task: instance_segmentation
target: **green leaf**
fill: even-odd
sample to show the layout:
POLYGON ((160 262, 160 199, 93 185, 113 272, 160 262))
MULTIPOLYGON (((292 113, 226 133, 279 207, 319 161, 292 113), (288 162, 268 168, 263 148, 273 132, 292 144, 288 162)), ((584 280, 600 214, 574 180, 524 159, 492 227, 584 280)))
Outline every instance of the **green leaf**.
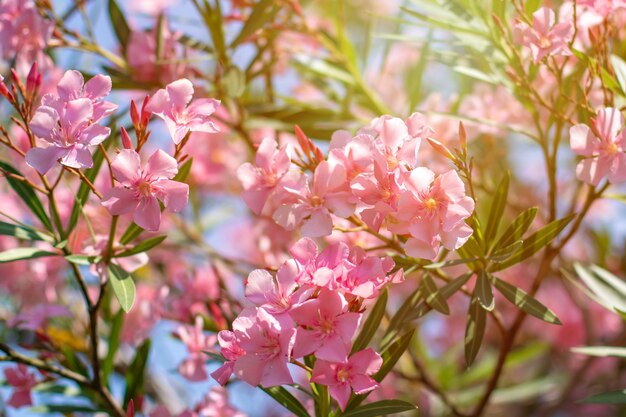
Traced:
POLYGON ((494 310, 495 302, 488 273, 482 270, 478 274, 474 294, 477 298, 479 303, 485 310, 490 311, 494 310))
POLYGON ((353 76, 353 75, 329 61, 304 54, 295 54, 293 63, 303 71, 309 72, 319 76, 336 80, 350 86, 356 85, 356 81, 353 76))
POLYGON ((501 248, 509 246, 521 239, 531 225, 536 215, 537 211, 537 207, 533 207, 526 210, 516 217, 508 228, 503 233, 495 245, 495 248, 501 248))
POLYGON ((438 290, 436 285, 428 273, 425 273, 422 277, 421 286, 425 295, 425 301, 427 305, 440 312, 443 314, 448 315, 450 312, 449 307, 445 299, 438 290))
POLYGON ((616 55, 611 55, 610 60, 614 70, 615 74, 623 95, 626 95, 626 63, 623 59, 616 55))
POLYGON ((128 250, 122 252, 116 255, 115 254, 115 258, 127 257, 135 255, 140 253, 145 252, 153 248, 163 242, 167 238, 166 234, 161 236, 159 236, 147 239, 139 243, 134 247, 128 250))
MULTIPOLYGON (((447 300, 449 298, 458 291, 459 291, 464 284, 469 280, 473 273, 469 272, 447 283, 443 286, 437 291, 443 299, 447 300)), ((417 305, 407 316, 404 320, 412 320, 416 318, 421 317, 429 311, 431 307, 424 302, 417 305)))
POLYGON ((381 342, 381 348, 385 348, 394 338, 397 334, 399 330, 405 326, 409 325, 410 321, 407 317, 411 311, 415 309, 423 295, 419 286, 403 303, 401 306, 391 319, 387 328, 385 336, 381 342))
POLYGON ((606 404, 626 404, 626 390, 622 390, 620 391, 616 391, 598 394, 592 396, 582 400, 583 403, 606 404))
POLYGON ((481 259, 477 257, 475 258, 468 258, 456 259, 428 264, 423 266, 423 269, 436 269, 465 264, 479 260, 481 259))
MULTIPOLYGON (((53 231, 53 226, 45 210, 43 205, 35 193, 33 189, 21 181, 7 176, 6 179, 11 187, 25 203, 31 211, 41 222, 44 227, 49 231, 53 231)), ((21 173, 5 162, 0 161, 0 170, 23 177, 21 173)))
POLYGON ((389 415, 394 415, 408 411, 417 410, 416 406, 407 402, 399 400, 383 400, 367 404, 339 415, 342 417, 373 417, 389 415))
POLYGON ((500 293, 512 303, 525 312, 546 322, 554 324, 562 324, 556 315, 552 311, 535 299, 521 289, 514 286, 498 278, 495 278, 495 286, 500 293))
POLYGON ((492 11, 502 22, 505 18, 506 10, 506 0, 492 0, 492 11))
POLYGON ((268 388, 262 388, 263 392, 264 391, 285 408, 293 413, 298 417, 310 417, 305 407, 288 391, 284 387, 280 386, 275 386, 268 388))
POLYGON ((614 92, 619 93, 623 92, 622 91, 620 86, 616 79, 603 67, 600 67, 600 75, 604 85, 614 92))
POLYGON ((66 261, 79 265, 89 265, 98 263, 102 260, 102 256, 75 255, 69 255, 65 256, 66 261))
POLYGON ((50 413, 88 413, 93 415, 99 412, 107 411, 106 409, 100 408, 94 408, 94 407, 75 404, 51 404, 47 405, 41 405, 29 408, 29 411, 33 413, 49 414, 50 413))
POLYGON ((119 346, 121 338, 121 332, 124 320, 124 313, 120 310, 113 318, 111 324, 108 340, 108 344, 106 356, 102 363, 102 368, 103 380, 107 382, 113 368, 115 356, 119 346))
POLYGON ((150 351, 151 343, 150 339, 147 339, 143 344, 138 347, 135 356, 126 373, 125 377, 126 387, 124 395, 124 408, 126 409, 130 400, 132 399, 136 400, 138 394, 142 394, 144 379, 145 369, 150 351))
POLYGON ((481 305, 476 295, 471 300, 468 314, 469 314, 464 340, 466 362, 468 367, 471 366, 479 350, 485 333, 486 325, 487 312, 481 305))
POLYGON ((626 311, 626 283, 619 278, 607 271, 593 264, 589 269, 578 263, 574 263, 574 269, 578 276, 597 297, 599 304, 612 311, 616 309, 626 311))
MULTIPOLYGON (((486 227, 484 234, 484 240, 489 246, 492 241, 496 237, 498 230, 506 205, 508 194, 510 178, 510 174, 506 172, 497 188, 497 189, 493 198, 486 227)), ((494 0, 497 1, 501 0, 494 0)))
POLYGON ((542 0, 527 0, 524 2, 524 6, 525 12, 526 14, 529 19, 532 19, 532 14, 536 11, 538 10, 542 3, 542 0))
POLYGON ((119 42, 122 47, 122 51, 126 52, 126 48, 128 44, 130 37, 131 31, 129 26, 124 16, 123 12, 119 6, 116 0, 109 0, 109 4, 108 4, 110 20, 115 34, 119 42))
POLYGON ((123 310, 126 312, 130 311, 134 303, 136 292, 135 285, 131 275, 120 267, 114 264, 110 264, 108 269, 111 286, 115 295, 123 310))
POLYGON ((508 259, 504 262, 493 264, 488 268, 489 272, 493 272, 505 269, 522 261, 530 257, 547 245, 565 228, 576 215, 572 214, 564 218, 554 221, 543 227, 533 234, 523 240, 521 247, 508 259))
POLYGON ((237 66, 231 65, 226 69, 222 78, 222 85, 224 88, 226 95, 232 98, 237 98, 241 97, 244 93, 246 88, 246 79, 245 75, 237 66))
POLYGON ((626 347, 610 346, 587 346, 583 347, 578 347, 570 348, 573 352, 586 355, 600 357, 615 357, 626 358, 626 347))
POLYGON ((172 180, 174 181, 185 182, 189 175, 190 174, 193 161, 193 158, 189 158, 179 167, 178 172, 173 178, 172 180))
POLYGON ((491 255, 486 258, 494 263, 503 262, 511 257, 515 253, 520 249, 523 243, 523 240, 518 240, 510 245, 496 249, 491 255))
POLYGON ((138 226, 134 223, 132 223, 126 230, 120 239, 120 243, 125 245, 129 243, 140 235, 144 230, 144 229, 138 226))
POLYGON ((31 228, 30 227, 12 224, 0 221, 0 235, 12 236, 18 239, 23 240, 45 241, 50 243, 55 241, 53 237, 44 233, 37 231, 31 228))
POLYGON ((254 7, 250 15, 246 20, 244 25, 235 39, 231 42, 230 47, 234 48, 246 40, 266 23, 272 21, 274 17, 281 8, 275 4, 274 0, 260 0, 254 7))
POLYGON ((380 324, 385 314, 388 295, 387 289, 384 289, 380 294, 376 302, 372 308, 358 336, 353 344, 352 353, 354 353, 366 348, 374 336, 376 332, 380 327, 380 324))
POLYGON ((45 251, 35 247, 20 247, 18 248, 10 249, 6 251, 0 252, 0 263, 6 263, 21 260, 52 256, 59 256, 59 254, 53 252, 45 251))

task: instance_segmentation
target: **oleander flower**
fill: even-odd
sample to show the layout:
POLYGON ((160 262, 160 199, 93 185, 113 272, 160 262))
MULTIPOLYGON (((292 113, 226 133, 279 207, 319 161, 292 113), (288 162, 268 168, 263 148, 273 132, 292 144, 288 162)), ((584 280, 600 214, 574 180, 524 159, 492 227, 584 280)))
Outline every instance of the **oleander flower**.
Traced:
POLYGON ((162 150, 158 150, 152 154, 143 168, 142 168, 139 154, 133 150, 124 149, 116 156, 111 165, 115 179, 122 185, 110 189, 104 196, 102 203, 112 215, 120 215, 133 212, 133 219, 137 225, 147 230, 154 231, 160 228, 161 212, 159 201, 163 202, 164 206, 173 212, 179 212, 187 205, 189 194, 189 185, 171 180, 178 172, 177 161, 162 150))
POLYGON ((553 10, 547 7, 543 7, 533 13, 533 24, 531 26, 524 22, 520 22, 515 26, 519 34, 521 43, 530 49, 535 63, 538 63, 543 57, 557 55, 568 56, 572 54, 569 47, 569 43, 572 39, 574 32, 574 28, 571 21, 561 22, 557 24, 555 14, 553 10))
POLYGON ((598 111, 596 118, 591 120, 591 125, 578 124, 570 128, 570 146, 575 153, 584 157, 578 164, 576 170, 577 176, 581 181, 596 186, 605 176, 611 184, 626 181, 626 133, 624 129, 624 119, 619 109, 613 108, 605 108, 598 111))

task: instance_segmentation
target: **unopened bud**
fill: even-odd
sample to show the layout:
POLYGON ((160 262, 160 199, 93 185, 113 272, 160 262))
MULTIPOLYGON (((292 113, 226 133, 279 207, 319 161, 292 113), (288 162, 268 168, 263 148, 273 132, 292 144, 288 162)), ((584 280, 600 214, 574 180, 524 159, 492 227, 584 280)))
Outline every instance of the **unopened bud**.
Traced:
POLYGON ((459 140, 463 154, 464 155, 468 154, 467 153, 467 136, 466 131, 462 122, 459 122, 459 131, 458 129, 459 140))
POLYGON ((121 138, 122 144, 125 149, 132 149, 134 148, 132 142, 132 141, 125 128, 121 126, 121 138))
POLYGON ((431 137, 427 138, 428 143, 432 146, 434 150, 441 154, 443 156, 453 161, 456 160, 456 159, 449 149, 447 147, 437 140, 431 137))
POLYGON ((130 110, 130 116, 134 127, 138 130, 139 130, 141 125, 141 121, 139 113, 134 100, 131 101, 130 110))
POLYGON ((141 117, 141 126, 145 128, 148 125, 151 114, 151 112, 145 109, 150 99, 150 98, 147 94, 142 104, 141 117))
POLYGON ((38 66, 36 60, 32 65, 27 77, 26 88, 27 93, 31 98, 38 86, 37 84, 38 76, 38 66))
POLYGON ((295 134, 296 138, 300 147, 306 155, 307 154, 311 151, 311 144, 309 139, 306 135, 298 125, 294 125, 295 134))
POLYGON ((12 101, 13 97, 11 93, 9 91, 7 87, 3 82, 4 78, 0 75, 0 94, 6 98, 10 101, 12 101))

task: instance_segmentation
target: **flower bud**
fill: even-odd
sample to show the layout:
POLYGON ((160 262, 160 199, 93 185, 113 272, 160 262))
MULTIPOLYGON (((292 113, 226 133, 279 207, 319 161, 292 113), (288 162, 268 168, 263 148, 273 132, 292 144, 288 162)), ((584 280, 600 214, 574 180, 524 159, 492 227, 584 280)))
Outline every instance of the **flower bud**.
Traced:
POLYGON ((122 144, 125 149, 132 149, 134 148, 132 142, 132 141, 125 128, 121 126, 121 138, 122 144))

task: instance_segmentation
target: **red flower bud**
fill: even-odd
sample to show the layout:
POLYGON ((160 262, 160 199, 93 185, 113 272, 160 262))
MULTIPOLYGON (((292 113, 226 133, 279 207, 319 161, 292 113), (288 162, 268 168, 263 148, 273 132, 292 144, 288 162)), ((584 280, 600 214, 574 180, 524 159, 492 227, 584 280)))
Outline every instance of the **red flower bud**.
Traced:
POLYGON ((125 149, 134 149, 132 142, 132 141, 125 128, 121 126, 121 138, 122 144, 125 149))

